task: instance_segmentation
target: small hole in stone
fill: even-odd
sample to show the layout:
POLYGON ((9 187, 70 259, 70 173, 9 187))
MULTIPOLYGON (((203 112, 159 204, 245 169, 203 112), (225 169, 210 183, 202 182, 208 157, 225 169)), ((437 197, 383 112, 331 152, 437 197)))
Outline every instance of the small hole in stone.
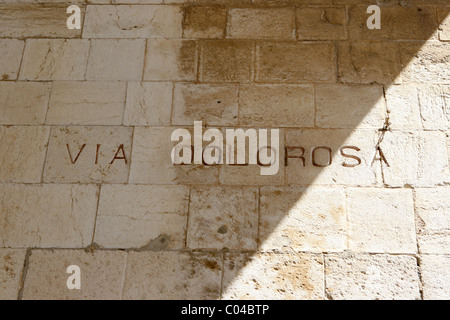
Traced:
POLYGON ((220 227, 217 231, 218 233, 223 234, 227 233, 228 229, 227 230, 227 226, 224 225, 220 227))
POLYGON ((217 101, 218 104, 222 103, 220 102, 222 101, 217 101))

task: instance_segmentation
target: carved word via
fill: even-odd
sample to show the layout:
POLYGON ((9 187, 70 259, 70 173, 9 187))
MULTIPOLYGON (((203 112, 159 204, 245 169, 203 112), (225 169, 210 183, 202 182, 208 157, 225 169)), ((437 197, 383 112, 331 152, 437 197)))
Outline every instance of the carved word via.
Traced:
MULTIPOLYGON (((72 164, 75 164, 78 160, 80 156, 85 149, 87 145, 88 144, 83 144, 78 150, 78 152, 72 150, 68 143, 66 145, 69 159, 72 164)), ((123 144, 120 144, 112 159, 109 163, 111 165, 117 160, 123 160, 126 165, 128 163, 123 144)), ((100 148, 101 148, 101 144, 96 144, 95 153, 94 164, 98 164, 100 148)))

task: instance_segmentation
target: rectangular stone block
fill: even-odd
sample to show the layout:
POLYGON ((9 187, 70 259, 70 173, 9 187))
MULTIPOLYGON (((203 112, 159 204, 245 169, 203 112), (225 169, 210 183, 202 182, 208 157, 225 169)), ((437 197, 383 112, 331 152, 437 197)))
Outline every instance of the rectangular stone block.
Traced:
POLYGON ((173 84, 168 82, 129 82, 127 89, 127 98, 124 116, 124 125, 152 126, 163 125, 169 125, 171 113, 173 84))
POLYGON ((222 253, 198 253, 180 252, 173 251, 171 252, 130 252, 128 258, 128 265, 124 284, 123 299, 158 300, 193 300, 219 299, 221 282, 222 268, 222 253))
POLYGON ((291 40, 295 38, 295 11, 291 8, 233 8, 228 11, 227 34, 227 38, 255 39, 276 39, 291 40))
POLYGON ((266 299, 285 300, 295 300, 304 299, 313 300, 324 299, 323 290, 324 277, 323 272, 323 259, 321 255, 309 254, 305 253, 301 254, 293 254, 259 253, 255 254, 245 253, 227 253, 225 257, 222 295, 222 299, 229 300, 239 299, 240 300, 262 300, 266 299))
POLYGON ((450 201, 448 196, 450 192, 450 189, 445 187, 440 187, 438 188, 423 188, 415 189, 415 205, 417 216, 417 228, 419 247, 420 253, 445 254, 450 253, 450 201))
POLYGON ((106 80, 129 81, 138 81, 142 80, 142 75, 144 63, 145 40, 135 39, 122 39, 118 40, 114 39, 108 40, 101 39, 97 40, 92 40, 86 75, 86 80, 106 80))
POLYGON ((261 187, 259 234, 260 250, 300 251, 324 252, 341 251, 347 249, 347 221, 345 192, 341 190, 326 188, 278 187, 261 187))
POLYGON ((261 44, 257 45, 256 60, 257 64, 256 77, 256 81, 298 82, 335 82, 336 74, 335 65, 334 48, 334 44, 323 43, 265 42, 261 44))
POLYGON ((416 258, 411 256, 395 255, 376 255, 358 254, 356 255, 345 254, 341 255, 325 255, 325 266, 326 294, 333 300, 420 300, 420 280, 418 274, 416 258))
POLYGON ((345 7, 302 7, 297 9, 296 13, 297 29, 297 38, 300 40, 346 40, 348 35, 347 32, 347 16, 345 7))
POLYGON ((349 230, 349 246, 351 251, 358 252, 385 253, 416 253, 417 249, 414 218, 414 208, 412 191, 408 189, 358 188, 347 189, 348 220, 349 230))
POLYGON ((181 249, 185 244, 187 215, 189 198, 189 189, 184 186, 155 186, 133 185, 102 185, 94 241, 102 247, 113 248, 138 248, 147 250, 181 249))
POLYGON ((413 84, 404 84, 402 85, 393 85, 386 89, 385 95, 386 99, 387 109, 389 113, 389 122, 391 123, 390 128, 400 130, 422 130, 422 123, 423 119, 419 105, 418 92, 419 87, 413 84))
POLYGON ((29 260, 29 266, 25 283, 23 295, 23 300, 117 300, 121 298, 121 294, 127 253, 120 251, 106 251, 86 252, 82 250, 33 250, 29 260), (81 276, 79 290, 69 290, 66 285, 67 279, 70 275, 66 273, 67 269, 70 265, 75 265, 79 267, 81 276))
POLYGON ((21 248, 26 247, 34 247, 47 248, 51 247, 76 248, 85 247, 91 243, 93 234, 98 194, 98 187, 94 185, 46 184, 41 185, 33 184, 2 184, 0 195, 2 205, 0 219, 0 239, 2 246, 21 248))
POLYGON ((49 138, 50 128, 41 126, 0 126, 0 149, 3 150, 0 159, 0 182, 16 182, 33 183, 40 182, 49 138))
POLYGON ((218 7, 206 7, 190 6, 185 9, 183 24, 183 37, 188 38, 223 38, 225 35, 227 20, 227 12, 226 8, 218 7))
POLYGON ((438 8, 437 11, 439 27, 438 29, 439 31, 439 39, 442 41, 450 41, 450 8, 438 8))
POLYGON ((52 84, 43 82, 0 82, 0 99, 2 102, 0 105, 0 123, 10 125, 35 125, 44 124, 52 84))
POLYGON ((242 40, 211 40, 201 42, 201 64, 199 72, 199 77, 201 81, 222 82, 249 82, 253 76, 253 63, 254 47, 253 42, 242 40))
POLYGON ((194 121, 203 121, 207 126, 216 125, 237 125, 238 121, 238 106, 239 86, 231 84, 227 85, 201 84, 178 83, 175 85, 173 110, 172 115, 172 125, 193 125, 194 121))
POLYGON ((58 125, 121 125, 125 105, 126 83, 100 82, 54 82, 45 124, 58 125))
POLYGON ((20 282, 22 274, 26 252, 26 250, 20 249, 0 249, 0 300, 17 300, 20 287, 20 282))
POLYGON ((0 39, 0 55, 2 58, 0 62, 0 76, 1 80, 16 80, 18 76, 19 72, 20 65, 22 58, 25 42, 20 40, 12 39, 0 39))
POLYGON ((19 79, 24 80, 84 80, 90 44, 89 40, 82 40, 44 39, 29 39, 26 42, 22 64, 19 79))
POLYGON ((417 87, 420 110, 421 117, 424 129, 429 130, 448 130, 450 127, 450 85, 424 85, 422 84, 417 87))
POLYGON ((53 127, 52 129, 44 172, 44 181, 49 182, 116 183, 126 183, 128 179, 130 160, 133 129, 129 127, 80 127, 74 126, 72 127, 53 127))
POLYGON ((146 59, 144 69, 144 80, 182 80, 189 81, 196 80, 197 76, 197 51, 195 41, 185 40, 163 39, 151 39, 147 41, 146 59))
POLYGON ((180 7, 175 6, 141 5, 113 5, 115 6, 103 5, 99 6, 93 5, 89 5, 86 14, 86 21, 83 32, 83 38, 177 38, 182 36, 182 11, 180 7))
POLYGON ((187 238, 187 247, 191 249, 221 249, 226 248, 234 250, 256 250, 257 244, 258 220, 258 191, 256 188, 234 187, 204 187, 192 189, 190 197, 189 216, 187 238))
POLYGON ((420 259, 420 267, 423 284, 423 299, 428 300, 448 300, 450 297, 450 287, 449 283, 450 273, 450 257, 447 255, 422 255, 420 259))
POLYGON ((239 124, 246 126, 289 127, 314 127, 314 91, 312 86, 308 85, 243 85, 240 90, 239 101, 239 124))
POLYGON ((382 86, 374 85, 367 86, 361 85, 350 86, 348 85, 317 85, 315 89, 316 99, 316 126, 323 128, 346 128, 350 129, 359 128, 382 128, 387 114, 386 109, 382 86))

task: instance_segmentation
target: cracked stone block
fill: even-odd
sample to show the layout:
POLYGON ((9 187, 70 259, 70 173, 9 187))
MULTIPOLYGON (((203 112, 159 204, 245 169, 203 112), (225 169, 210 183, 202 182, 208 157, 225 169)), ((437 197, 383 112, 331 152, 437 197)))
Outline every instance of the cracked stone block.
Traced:
POLYGON ((260 250, 302 251, 323 252, 342 251, 347 249, 347 220, 345 191, 335 189, 325 188, 282 187, 261 187, 259 234, 260 250))
MULTIPOLYGON (((151 127, 136 127, 134 133, 133 150, 131 167, 130 172, 130 183, 159 184, 214 184, 218 183, 218 166, 205 166, 201 164, 175 165, 172 163, 171 152, 178 142, 171 142, 171 136, 176 127, 153 128, 151 127)), ((193 137, 193 133, 191 132, 192 143, 194 142, 193 137)), ((190 148, 190 145, 185 146, 190 148)))
POLYGON ((159 250, 180 249, 184 247, 185 241, 187 216, 189 197, 189 189, 185 186, 161 186, 127 185, 103 185, 101 191, 94 242, 102 247, 113 248, 139 248, 143 250, 159 250))
POLYGON ((89 40, 73 39, 28 39, 26 41, 21 70, 19 77, 20 80, 84 80, 90 44, 89 40))
POLYGON ((197 51, 195 41, 174 39, 149 39, 147 42, 147 46, 144 69, 144 80, 182 80, 189 81, 196 80, 197 74, 197 69, 196 65, 197 59, 197 51))
POLYGON ((334 45, 329 43, 277 42, 266 42, 257 45, 256 58, 257 63, 256 78, 257 81, 295 82, 335 82, 336 74, 335 66, 334 45))
POLYGON ((416 253, 417 249, 415 229, 413 197, 411 189, 354 188, 347 189, 347 197, 349 248, 355 252, 388 253, 416 253))
POLYGON ((127 253, 120 251, 106 251, 86 252, 83 250, 33 250, 29 260, 29 266, 24 287, 23 300, 117 300, 121 298, 121 294, 127 253), (80 290, 69 290, 67 286, 68 277, 74 273, 67 273, 67 267, 74 265, 80 268, 80 290))
POLYGON ((222 253, 201 253, 177 252, 173 251, 171 252, 130 252, 128 257, 126 274, 124 284, 123 299, 158 300, 162 299, 167 300, 204 300, 219 299, 221 282, 222 268, 222 253))
POLYGON ((2 58, 0 62, 0 80, 16 80, 18 76, 21 61, 25 42, 21 40, 11 39, 0 39, 0 55, 2 58))
POLYGON ((382 128, 385 121, 386 113, 386 106, 383 94, 383 87, 376 85, 365 86, 363 85, 317 85, 315 90, 316 98, 316 125, 322 128, 346 128, 350 129, 357 128, 382 128))
POLYGON ((52 127, 46 162, 43 177, 45 182, 56 182, 107 183, 126 183, 128 178, 131 152, 132 136, 133 129, 130 127, 120 127, 98 126, 86 127, 71 126, 67 127, 52 127))
POLYGON ((227 9, 220 7, 208 7, 189 6, 185 10, 183 25, 183 37, 188 38, 223 38, 225 34, 227 19, 227 9))
POLYGON ((347 19, 345 7, 303 7, 297 9, 296 13, 297 25, 297 36, 299 40, 347 40, 347 19))
POLYGON ((448 300, 450 297, 450 257, 445 255, 422 255, 420 258, 420 267, 423 284, 423 298, 426 300, 448 300))
POLYGON ((172 119, 172 125, 187 125, 192 126, 195 121, 202 121, 206 125, 237 125, 238 121, 238 106, 239 86, 234 84, 226 85, 178 83, 175 86, 172 119))
POLYGON ((41 181, 42 170, 44 163, 50 129, 49 127, 37 126, 0 126, 0 148, 2 151, 0 158, 0 182, 14 182, 35 183, 41 181))
POLYGON ((253 39, 266 39, 291 40, 295 38, 295 11, 291 8, 233 8, 228 10, 227 37, 230 38, 253 39))
POLYGON ((450 8, 439 8, 437 9, 438 17, 438 22, 440 23, 439 28, 439 39, 442 41, 450 41, 450 8))
MULTIPOLYGON (((437 185, 441 185, 448 182, 450 178, 446 144, 446 137, 444 132, 435 131, 413 132, 403 132, 387 131, 380 145, 385 161, 382 162, 384 179, 385 183, 389 186, 394 187, 400 187, 406 185, 410 185, 416 187, 428 187, 437 185)), ((379 151, 377 157, 380 158, 379 151)))
POLYGON ((239 115, 239 123, 244 126, 289 127, 303 127, 314 126, 314 91, 312 86, 308 85, 242 85, 240 89, 239 100, 240 104, 239 115))
POLYGON ((0 198, 2 205, 0 219, 0 241, 2 246, 15 247, 34 247, 47 248, 52 247, 75 248, 84 247, 91 244, 97 205, 98 187, 94 185, 46 184, 1 184, 0 198))
POLYGON ((338 300, 420 300, 420 281, 417 268, 417 260, 414 256, 394 255, 342 254, 343 255, 331 254, 325 256, 325 267, 326 293, 329 299, 338 300))
POLYGON ((248 253, 225 253, 222 299, 257 300, 265 299, 286 300, 295 300, 304 299, 313 300, 324 299, 323 292, 323 259, 321 255, 303 253, 297 254, 258 253, 254 254, 248 253))
POLYGON ((0 99, 2 102, 0 106, 0 123, 10 125, 39 125, 44 123, 52 84, 44 82, 0 82, 0 99))
POLYGON ((450 254, 450 248, 450 189, 445 187, 441 187, 439 188, 421 188, 415 189, 415 204, 417 216, 417 223, 419 248, 421 253, 442 254, 450 254))
POLYGON ((381 175, 378 166, 372 163, 378 136, 378 131, 370 129, 359 130, 347 129, 298 129, 294 130, 286 130, 286 144, 288 148, 284 159, 286 167, 287 182, 291 185, 349 185, 368 186, 377 184, 380 180, 381 175))
POLYGON ((419 107, 418 94, 418 86, 405 84, 403 85, 393 85, 386 89, 386 98, 387 108, 389 116, 390 128, 398 130, 421 130, 422 128, 421 112, 419 107))
POLYGON ((165 125, 170 125, 173 84, 168 82, 128 82, 127 98, 124 116, 124 125, 152 126, 165 125))
POLYGON ((54 82, 45 124, 58 125, 118 125, 122 124, 123 111, 125 105, 126 83, 99 82, 54 82))
POLYGON ((89 5, 86 14, 86 21, 83 32, 83 38, 177 38, 182 36, 182 11, 180 7, 174 6, 130 5, 113 5, 115 6, 103 5, 99 6, 93 5, 89 5))
POLYGON ((20 281, 22 274, 26 252, 26 250, 20 249, 0 249, 0 300, 17 300, 20 286, 20 281))
POLYGON ((418 98, 423 126, 425 130, 445 130, 450 129, 450 85, 420 85, 418 88, 418 98))
POLYGON ((258 191, 256 188, 236 187, 197 187, 191 191, 189 212, 189 216, 187 238, 187 247, 191 249, 221 249, 226 248, 234 250, 255 250, 257 245, 258 213, 258 191))
POLYGON ((86 80, 106 80, 129 81, 141 81, 144 62, 145 40, 139 39, 100 39, 91 41, 91 47, 86 75, 86 80))

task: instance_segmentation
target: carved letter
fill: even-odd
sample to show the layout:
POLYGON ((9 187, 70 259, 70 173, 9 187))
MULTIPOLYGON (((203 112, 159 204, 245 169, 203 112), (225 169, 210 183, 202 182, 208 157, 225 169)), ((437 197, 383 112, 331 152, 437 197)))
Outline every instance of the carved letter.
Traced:
POLYGON ((316 147, 314 148, 313 148, 311 156, 313 166, 320 167, 326 167, 332 164, 332 152, 331 148, 327 147, 316 147), (328 153, 328 162, 326 165, 318 164, 315 160, 315 153, 318 149, 322 149, 327 151, 328 153))
POLYGON ((302 147, 285 147, 285 166, 288 166, 288 159, 291 158, 297 158, 302 160, 303 167, 305 167, 306 163, 304 156, 305 152, 305 149, 302 147), (299 155, 289 155, 289 150, 300 150, 301 154, 299 155))
POLYGON ((118 149, 114 157, 110 163, 111 164, 113 164, 116 159, 123 160, 125 161, 125 164, 127 164, 127 161, 125 153, 123 144, 121 144, 118 149), (118 157, 118 155, 121 150, 122 152, 122 156, 120 157, 118 157))
POLYGON ((387 166, 387 167, 391 167, 390 166, 385 157, 380 147, 378 145, 378 148, 377 148, 373 159, 371 165, 372 167, 374 162, 379 160, 385 162, 387 166), (377 157, 377 152, 379 155, 379 157, 377 157))
POLYGON ((353 146, 345 146, 340 149, 341 156, 349 158, 354 159, 358 162, 357 163, 351 164, 349 164, 344 161, 345 162, 341 165, 345 167, 351 167, 349 168, 355 167, 361 164, 361 159, 358 157, 354 155, 346 154, 344 151, 344 149, 350 149, 358 151, 360 151, 360 148, 353 146))
POLYGON ((69 144, 66 144, 66 145, 68 152, 70 160, 72 164, 75 164, 84 148, 85 148, 86 144, 83 144, 78 153, 75 159, 74 160, 72 159, 71 150, 70 152, 69 144))

